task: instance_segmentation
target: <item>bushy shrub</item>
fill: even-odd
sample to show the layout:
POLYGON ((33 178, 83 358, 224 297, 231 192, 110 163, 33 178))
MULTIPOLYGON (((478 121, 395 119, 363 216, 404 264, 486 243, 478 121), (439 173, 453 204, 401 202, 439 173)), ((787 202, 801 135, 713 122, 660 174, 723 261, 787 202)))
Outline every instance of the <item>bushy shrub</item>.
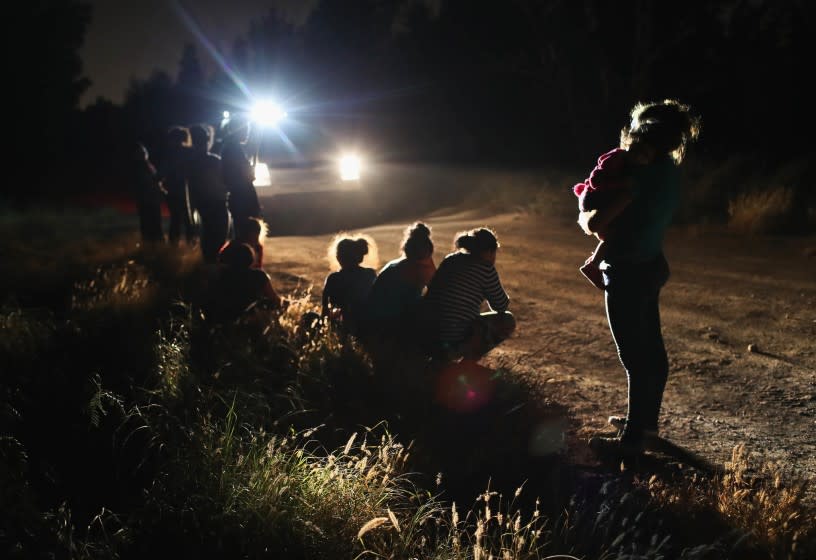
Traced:
POLYGON ((761 190, 754 190, 736 195, 728 202, 728 221, 729 229, 738 233, 756 234, 767 233, 779 233, 790 229, 794 198, 794 190, 788 187, 774 187, 761 190))

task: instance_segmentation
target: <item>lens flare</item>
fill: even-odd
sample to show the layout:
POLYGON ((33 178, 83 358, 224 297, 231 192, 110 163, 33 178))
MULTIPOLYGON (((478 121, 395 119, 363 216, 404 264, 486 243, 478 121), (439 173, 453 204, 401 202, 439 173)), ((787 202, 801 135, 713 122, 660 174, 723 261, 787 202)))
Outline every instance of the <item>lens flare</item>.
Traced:
POLYGON ((360 177, 361 161, 359 157, 355 155, 345 155, 340 160, 340 177, 342 181, 354 181, 359 180, 360 177))
POLYGON ((262 100, 255 103, 250 112, 250 117, 252 121, 262 126, 276 126, 282 119, 286 117, 286 112, 275 102, 268 100, 262 100))
POLYGON ((437 402, 449 409, 458 412, 471 412, 481 408, 492 400, 495 387, 492 370, 479 364, 472 360, 464 360, 447 365, 438 375, 435 393, 437 402))
POLYGON ((255 164, 255 178, 252 184, 256 187, 267 187, 271 186, 271 176, 268 167, 266 163, 259 162, 255 164))

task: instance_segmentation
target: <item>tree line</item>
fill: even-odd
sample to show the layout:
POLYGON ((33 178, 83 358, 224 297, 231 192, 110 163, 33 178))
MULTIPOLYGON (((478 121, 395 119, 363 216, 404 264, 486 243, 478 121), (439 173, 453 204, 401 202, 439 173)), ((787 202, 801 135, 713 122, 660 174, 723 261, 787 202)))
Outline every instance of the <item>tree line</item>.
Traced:
POLYGON ((116 145, 138 139, 154 149, 169 125, 218 120, 222 111, 246 103, 246 92, 272 91, 296 108, 299 123, 374 146, 382 158, 407 161, 474 162, 517 165, 585 165, 594 155, 615 142, 627 110, 636 100, 678 97, 705 116, 700 152, 704 157, 723 158, 734 153, 757 153, 767 165, 813 152, 813 140, 808 131, 807 88, 800 87, 813 37, 811 9, 805 1, 745 1, 668 3, 645 0, 626 2, 513 0, 505 2, 362 0, 320 2, 305 23, 292 24, 271 13, 251 23, 211 72, 202 61, 212 54, 200 45, 188 44, 180 55, 176 75, 157 70, 145 79, 133 79, 120 105, 101 98, 80 112, 78 98, 87 85, 77 53, 93 13, 87 5, 73 0, 29 3, 27 25, 51 21, 49 28, 34 35, 20 65, 21 102, 33 112, 23 135, 24 160, 40 170, 40 189, 54 190, 53 177, 74 176, 73 184, 59 189, 85 189, 108 182, 116 169, 116 145))

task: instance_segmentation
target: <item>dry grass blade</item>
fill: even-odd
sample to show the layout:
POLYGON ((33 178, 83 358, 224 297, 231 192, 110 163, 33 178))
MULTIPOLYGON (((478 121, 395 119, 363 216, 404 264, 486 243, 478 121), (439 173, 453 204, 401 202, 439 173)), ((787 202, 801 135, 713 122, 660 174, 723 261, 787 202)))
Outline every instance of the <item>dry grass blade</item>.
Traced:
POLYGON ((360 539, 368 532, 381 526, 389 521, 389 517, 377 517, 370 520, 363 525, 358 532, 357 538, 360 539))
POLYGON ((398 533, 400 532, 400 527, 397 519, 395 514, 388 508, 387 510, 388 516, 392 524, 398 533))
POLYGON ((351 436, 347 442, 343 450, 343 455, 347 455, 350 451, 357 436, 357 432, 356 432, 351 435, 351 436))

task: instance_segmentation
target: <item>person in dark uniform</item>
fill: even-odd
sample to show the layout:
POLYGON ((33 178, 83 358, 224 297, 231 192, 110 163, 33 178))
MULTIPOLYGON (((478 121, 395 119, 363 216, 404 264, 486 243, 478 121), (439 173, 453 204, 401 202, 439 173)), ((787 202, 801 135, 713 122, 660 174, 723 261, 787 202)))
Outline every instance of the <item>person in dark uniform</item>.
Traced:
POLYGON ((170 217, 168 237, 171 244, 177 245, 183 232, 187 244, 191 244, 195 238, 195 234, 190 205, 187 180, 187 173, 191 157, 190 136, 187 128, 177 126, 172 128, 168 131, 165 157, 161 166, 161 180, 166 193, 166 199, 170 217))
POLYGON ((201 250, 206 263, 215 263, 220 249, 226 241, 229 224, 229 217, 226 204, 227 192, 222 180, 221 159, 209 151, 212 140, 212 131, 210 127, 202 125, 191 126, 192 152, 188 175, 188 183, 191 201, 201 218, 201 250))
POLYGON ((233 117, 227 125, 227 136, 225 137, 221 153, 221 160, 223 181, 229 194, 229 209, 234 224, 236 238, 245 238, 244 232, 237 230, 250 218, 261 218, 261 209, 256 190, 253 184, 255 178, 252 164, 247 156, 244 147, 249 137, 249 121, 240 117, 233 117))
POLYGON ((134 143, 129 152, 130 167, 127 179, 130 184, 131 192, 136 202, 140 221, 140 229, 142 241, 146 244, 156 244, 164 241, 161 219, 161 204, 163 195, 156 170, 150 161, 148 151, 142 143, 134 143))

